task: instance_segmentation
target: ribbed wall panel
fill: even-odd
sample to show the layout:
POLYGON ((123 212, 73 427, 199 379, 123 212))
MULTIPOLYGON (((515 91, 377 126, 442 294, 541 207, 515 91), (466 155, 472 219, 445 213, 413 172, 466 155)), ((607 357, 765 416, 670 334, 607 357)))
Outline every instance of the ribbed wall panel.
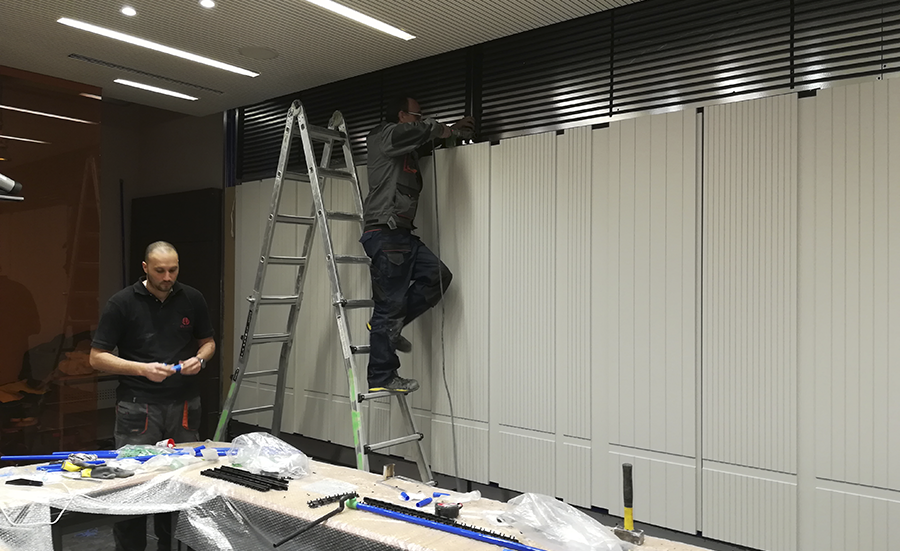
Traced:
POLYGON ((818 551, 834 551, 850 549, 876 549, 891 550, 900 548, 900 493, 880 491, 878 496, 857 494, 850 487, 843 491, 833 488, 817 488, 815 494, 815 507, 816 519, 814 548, 818 551))
POLYGON ((607 471, 593 475, 607 477, 607 485, 612 491, 608 504, 609 513, 620 517, 623 513, 623 479, 622 464, 627 463, 632 464, 634 497, 633 507, 635 520, 690 533, 697 532, 697 485, 696 468, 692 460, 674 456, 667 457, 663 454, 648 454, 636 450, 632 452, 617 447, 609 453, 607 471))
MULTIPOLYGON (((485 423, 474 423, 470 421, 456 420, 457 451, 459 464, 459 477, 484 484, 489 483, 489 464, 487 460, 487 452, 489 445, 489 426, 485 423)), ((431 463, 433 471, 444 474, 454 475, 454 456, 451 421, 448 416, 434 414, 431 424, 431 463)))
POLYGON ((565 439, 561 442, 557 440, 556 483, 556 496, 562 498, 565 502, 576 506, 589 508, 591 506, 592 490, 591 482, 592 478, 592 468, 591 445, 590 441, 584 441, 573 439, 565 439))
POLYGON ((555 180, 556 172, 556 137, 553 133, 510 139, 491 148, 491 221, 490 230, 491 252, 490 283, 490 365, 497 373, 502 387, 492 390, 492 400, 499 401, 498 423, 553 434, 556 420, 553 326, 555 322, 554 291, 556 285, 554 260, 556 240, 554 236, 556 204, 555 180))
MULTIPOLYGON (((555 268, 555 322, 550 326, 554 329, 555 346, 557 426, 557 436, 571 436, 590 440, 591 436, 591 317, 592 296, 591 249, 592 233, 591 204, 592 137, 590 126, 569 130, 557 137, 556 204, 555 244, 552 257, 555 268)), ((572 471, 560 470, 558 476, 566 476, 572 471)))
POLYGON ((618 315, 614 308, 616 294, 611 289, 619 267, 611 261, 611 250, 617 250, 615 227, 611 220, 612 174, 610 164, 612 145, 610 129, 606 127, 592 130, 592 205, 591 272, 593 280, 591 296, 591 399, 592 505, 610 509, 615 491, 608 483, 609 442, 613 433, 618 434, 618 426, 613 427, 610 421, 614 406, 610 399, 613 386, 618 379, 618 364, 614 361, 617 356, 613 334, 618 315))
POLYGON ((491 477, 502 487, 522 492, 541 493, 547 495, 556 495, 555 479, 547 474, 555 471, 556 441, 537 432, 517 430, 513 432, 500 430, 498 440, 499 459, 504 468, 498 473, 491 473, 491 477))
MULTIPOLYGON (((703 387, 704 459, 796 474, 796 350, 797 312, 796 262, 797 246, 797 96, 783 96, 709 108, 704 112, 705 148, 703 255, 703 387)), ((744 496, 729 494, 721 496, 724 501, 742 500, 744 496)))
POLYGON ((593 266, 601 271, 597 292, 607 294, 597 302, 593 322, 604 334, 598 360, 606 364, 594 368, 607 377, 606 395, 611 403, 608 413, 610 426, 609 443, 694 457, 696 376, 695 324, 696 270, 696 234, 695 121, 691 112, 678 112, 615 122, 605 132, 607 165, 594 174, 594 193, 606 198, 594 218, 593 238, 605 242, 596 252, 603 255, 593 266))
MULTIPOLYGON (((429 401, 415 401, 416 405, 442 415, 450 415, 449 406, 442 373, 445 368, 455 414, 458 418, 487 422, 489 403, 489 333, 490 213, 490 170, 491 148, 488 143, 437 151, 437 166, 433 166, 431 157, 422 160, 421 167, 425 183, 416 220, 419 227, 417 233, 431 250, 440 256, 453 274, 452 282, 442 303, 412 325, 422 328, 420 339, 424 352, 419 363, 421 367, 420 382, 431 380, 429 401), (433 184, 435 167, 437 171, 437 185, 433 184), (435 217, 435 198, 439 209, 435 217), (441 326, 443 312, 443 335, 441 326)), ((483 447, 483 460, 487 462, 487 448, 483 447)))
MULTIPOLYGON (((766 472, 753 470, 747 473, 736 473, 704 467, 702 492, 703 508, 703 533, 706 537, 733 542, 756 549, 771 551, 793 551, 796 547, 797 488, 795 481, 770 480, 766 472), (722 500, 720 496, 734 496, 739 499, 722 500)), ((832 547, 829 549, 865 549, 857 546, 832 547)))
POLYGON ((803 260, 802 284, 814 288, 802 304, 802 323, 811 326, 812 342, 802 359, 815 367, 815 471, 816 477, 900 491, 900 406, 895 398, 900 394, 900 379, 896 368, 900 362, 900 302, 894 294, 900 272, 900 124, 900 84, 895 79, 819 91, 815 101, 815 117, 807 123, 815 137, 814 158, 809 170, 800 175, 805 197, 809 202, 808 241, 802 242, 803 260))

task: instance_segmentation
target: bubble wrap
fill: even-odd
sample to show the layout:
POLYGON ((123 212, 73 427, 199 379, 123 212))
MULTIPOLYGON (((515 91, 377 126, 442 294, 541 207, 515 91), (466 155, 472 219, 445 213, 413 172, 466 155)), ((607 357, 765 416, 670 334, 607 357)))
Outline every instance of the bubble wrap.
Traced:
MULTIPOLYGON (((4 486, 0 495, 0 551, 29 551, 52 548, 51 524, 59 515, 50 509, 105 515, 139 515, 179 511, 176 537, 197 551, 272 549, 272 544, 295 532, 310 521, 297 518, 288 511, 278 512, 232 498, 230 494, 238 487, 225 484, 189 484, 181 479, 197 471, 211 467, 210 463, 199 463, 149 477, 143 476, 99 482, 66 479, 58 475, 44 475, 45 487, 4 486)), ((315 550, 354 549, 358 551, 385 551, 402 549, 389 544, 378 542, 334 528, 325 523, 315 527, 279 548, 285 550, 315 550)), ((323 516, 335 506, 320 509, 323 516)))

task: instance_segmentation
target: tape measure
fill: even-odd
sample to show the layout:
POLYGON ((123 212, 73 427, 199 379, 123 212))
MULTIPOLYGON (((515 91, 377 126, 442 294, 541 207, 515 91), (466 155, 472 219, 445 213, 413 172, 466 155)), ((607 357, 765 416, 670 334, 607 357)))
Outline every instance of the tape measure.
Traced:
POLYGON ((435 504, 435 514, 441 517, 453 519, 458 517, 463 504, 454 503, 439 502, 435 504))

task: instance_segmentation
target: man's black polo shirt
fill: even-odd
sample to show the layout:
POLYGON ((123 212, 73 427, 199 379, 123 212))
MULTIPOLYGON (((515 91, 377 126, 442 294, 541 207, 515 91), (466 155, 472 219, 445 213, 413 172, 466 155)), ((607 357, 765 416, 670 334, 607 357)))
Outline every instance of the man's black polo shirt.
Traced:
MULTIPOLYGON (((214 333, 210 320, 206 301, 199 291, 176 281, 169 296, 162 303, 146 289, 142 278, 137 283, 118 292, 110 298, 100 319, 92 344, 94 348, 111 351, 118 347, 118 356, 126 360, 149 363, 154 362, 176 364, 195 356, 199 348, 198 339, 211 338, 214 333)), ((154 403, 189 399, 198 395, 197 376, 185 376, 177 372, 158 384, 142 376, 119 376, 118 400, 154 403)))

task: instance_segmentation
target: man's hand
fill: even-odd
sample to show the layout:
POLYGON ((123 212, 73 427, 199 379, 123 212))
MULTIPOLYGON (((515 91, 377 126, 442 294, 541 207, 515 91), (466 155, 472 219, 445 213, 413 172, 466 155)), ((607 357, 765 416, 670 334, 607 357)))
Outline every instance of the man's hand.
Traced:
POLYGON ((469 139, 474 135, 475 129, 475 120, 472 116, 467 116, 458 121, 451 126, 451 131, 465 139, 469 139))
POLYGON ((173 367, 160 363, 147 363, 143 369, 143 375, 148 379, 154 382, 161 382, 171 375, 175 373, 173 367))
POLYGON ((181 375, 193 375, 197 373, 201 370, 201 363, 197 357, 192 357, 192 358, 185 360, 181 362, 181 375))

